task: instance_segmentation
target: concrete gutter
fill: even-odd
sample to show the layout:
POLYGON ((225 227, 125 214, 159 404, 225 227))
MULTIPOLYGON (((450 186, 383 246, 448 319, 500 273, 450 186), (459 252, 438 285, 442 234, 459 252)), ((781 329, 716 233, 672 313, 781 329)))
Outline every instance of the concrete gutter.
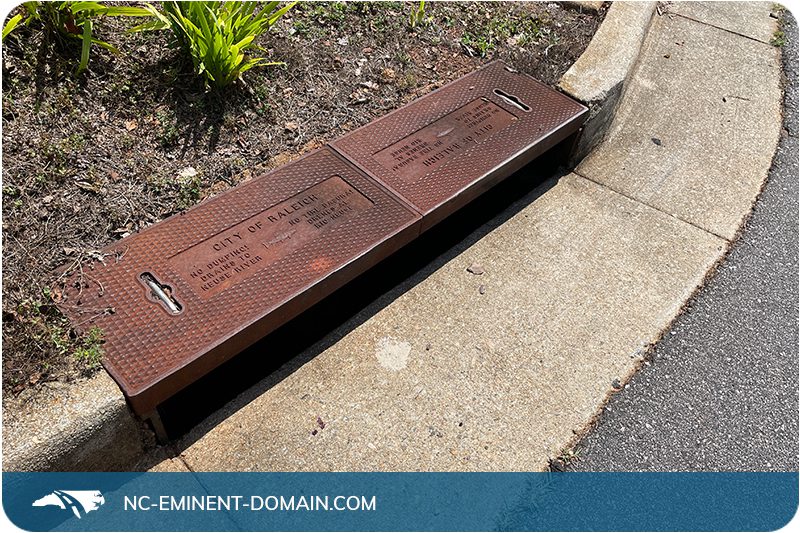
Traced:
MULTIPOLYGON (((781 130, 781 65, 778 50, 750 34, 769 35, 775 24, 769 16, 771 4, 710 4, 688 16, 682 3, 655 17, 628 78, 615 118, 602 143, 571 173, 534 191, 284 367, 248 390, 175 443, 182 465, 194 471, 347 471, 398 470, 491 471, 543 469, 581 434, 613 392, 623 387, 648 352, 725 255, 765 181, 781 130), (742 28, 741 9, 754 12, 742 28)), ((155 468, 174 468, 177 463, 168 461, 155 468)))
MULTIPOLYGON (((106 471, 136 469, 139 461, 153 448, 155 441, 151 431, 131 413, 119 388, 104 371, 92 378, 67 384, 46 384, 14 398, 5 398, 3 404, 3 470, 10 471, 106 471)), ((559 83, 561 90, 588 105, 593 112, 579 142, 577 156, 583 157, 600 140, 610 123, 630 72, 634 65, 655 8, 656 2, 615 2, 609 10, 604 21, 587 49, 559 83)), ((602 2, 578 2, 584 10, 602 2)), ((574 201, 566 195, 564 201, 574 201)), ((576 185, 582 181, 576 177, 576 185)))
POLYGON ((615 111, 624 91, 628 79, 633 69, 657 6, 657 2, 614 2, 609 9, 604 20, 584 53, 562 77, 558 85, 561 90, 590 108, 590 115, 579 138, 571 158, 572 166, 585 157, 595 146, 601 142, 613 119, 615 111))

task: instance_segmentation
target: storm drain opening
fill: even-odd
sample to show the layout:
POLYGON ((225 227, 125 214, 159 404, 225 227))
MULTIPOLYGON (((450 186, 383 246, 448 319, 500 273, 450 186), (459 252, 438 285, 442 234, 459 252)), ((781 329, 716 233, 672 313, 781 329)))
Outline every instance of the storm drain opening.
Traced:
POLYGON ((172 314, 177 315, 183 310, 182 305, 176 300, 172 294, 172 288, 168 285, 162 284, 149 272, 140 274, 140 278, 150 290, 150 295, 154 300, 159 302, 172 314))
POLYGON ((519 109, 526 112, 530 112, 531 108, 523 102, 516 96, 508 93, 500 89, 494 89, 494 93, 508 103, 508 104, 518 108, 519 109))
MULTIPOLYGON (((94 264, 93 279, 103 287, 106 297, 68 286, 58 306, 71 320, 84 323, 89 312, 108 340, 104 364, 122 390, 136 415, 148 418, 165 417, 156 433, 179 432, 175 419, 187 420, 187 410, 200 411, 198 398, 208 398, 210 407, 223 399, 219 375, 203 380, 230 360, 250 360, 243 351, 399 251, 480 199, 524 168, 518 183, 527 188, 535 182, 527 165, 537 158, 536 169, 544 167, 543 156, 560 162, 588 113, 588 108, 524 74, 510 72, 497 61, 333 141, 298 160, 252 179, 247 185, 215 197, 180 216, 170 218, 110 246, 103 253, 124 255, 118 261, 94 264), (118 313, 94 317, 94 308, 113 301, 118 313), (222 261, 228 263, 224 278, 207 266, 222 261), (172 399, 196 383, 198 394, 172 399), (203 234, 189 234, 195 225, 203 234), (220 317, 209 328, 209 317, 220 317)), ((252 352, 255 365, 246 373, 256 379, 272 369, 258 364, 266 352, 272 365, 275 339, 252 352)), ((242 383, 243 363, 229 374, 232 392, 242 383)), ((481 202, 469 216, 485 212, 487 205, 481 202)), ((508 191, 497 200, 505 205, 508 191)))

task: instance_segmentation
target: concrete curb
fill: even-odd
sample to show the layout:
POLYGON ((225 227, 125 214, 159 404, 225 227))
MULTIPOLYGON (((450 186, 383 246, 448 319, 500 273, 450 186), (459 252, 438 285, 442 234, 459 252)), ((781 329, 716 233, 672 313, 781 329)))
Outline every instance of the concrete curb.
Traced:
MULTIPOLYGON (((49 384, 14 399, 4 401, 3 438, 3 468, 7 471, 107 471, 135 469, 137 463, 155 443, 152 432, 130 412, 124 397, 114 381, 103 371, 91 378, 68 384, 49 384)), ((578 143, 572 159, 581 159, 601 140, 612 119, 629 73, 635 64, 639 49, 649 26, 657 2, 615 2, 584 53, 559 82, 559 89, 590 107, 591 114, 578 143)), ((592 9, 588 4, 603 4, 588 2, 580 8, 592 9)))
POLYGON ((590 108, 590 114, 571 156, 570 165, 574 166, 601 142, 613 119, 615 111, 624 91, 628 77, 632 71, 656 9, 657 2, 614 2, 609 9, 604 20, 585 51, 559 81, 558 86, 561 90, 590 108))
POLYGON ((67 384, 49 383, 4 402, 3 416, 3 470, 8 471, 104 471, 126 470, 132 467, 154 439, 131 414, 117 385, 104 371, 89 379, 67 384))
MULTIPOLYGON (((549 458, 558 457, 614 391, 618 390, 720 262, 766 178, 781 129, 780 55, 774 47, 741 33, 739 5, 716 3, 707 15, 714 24, 675 14, 654 17, 624 85, 612 125, 604 139, 573 173, 546 183, 523 198, 357 316, 298 357, 297 361, 257 384, 197 426, 173 447, 181 462, 191 471, 250 470, 309 471, 433 470, 438 471, 512 471, 546 469, 549 458), (480 278, 468 267, 481 264, 480 278)), ((747 9, 757 12, 769 11, 769 4, 757 3, 747 9)), ((635 432, 633 439, 648 438, 647 433, 635 432)))

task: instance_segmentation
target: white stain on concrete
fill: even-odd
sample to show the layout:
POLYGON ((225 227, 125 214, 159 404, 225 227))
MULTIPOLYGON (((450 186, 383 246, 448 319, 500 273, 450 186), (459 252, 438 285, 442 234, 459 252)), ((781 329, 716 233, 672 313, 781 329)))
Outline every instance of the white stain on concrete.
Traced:
POLYGON ((383 337, 377 344, 376 356, 380 365, 388 370, 397 371, 403 370, 407 365, 412 347, 410 343, 396 340, 388 337, 383 337))

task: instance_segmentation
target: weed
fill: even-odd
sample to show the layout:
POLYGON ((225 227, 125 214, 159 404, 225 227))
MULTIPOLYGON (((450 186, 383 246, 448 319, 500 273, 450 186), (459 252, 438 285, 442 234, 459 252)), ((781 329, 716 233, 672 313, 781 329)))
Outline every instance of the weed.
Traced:
POLYGON ((136 144, 137 139, 133 136, 128 134, 122 134, 118 140, 118 146, 123 150, 131 150, 136 144))
POLYGON ((291 2, 281 8, 278 1, 263 4, 258 2, 184 1, 162 2, 163 12, 148 5, 149 12, 155 17, 155 21, 143 24, 130 30, 135 32, 149 30, 171 30, 176 44, 185 50, 191 57, 197 74, 204 77, 207 84, 217 87, 224 87, 240 78, 244 72, 256 66, 281 65, 281 62, 269 62, 263 57, 250 57, 247 52, 252 49, 259 49, 254 40, 263 34, 297 2, 291 2))
POLYGON ((554 459, 549 460, 549 471, 561 472, 565 471, 568 466, 579 459, 579 452, 573 448, 565 450, 554 459))
POLYGON ((401 90, 407 90, 416 87, 418 83, 416 76, 411 72, 407 72, 399 77, 395 82, 396 87, 401 90))
POLYGON ((409 65, 411 63, 412 59, 410 55, 402 49, 398 49, 395 55, 395 59, 400 63, 405 66, 409 65))
POLYGON ((62 355, 68 352, 71 344, 68 333, 64 327, 58 326, 51 326, 49 331, 51 344, 54 346, 58 354, 62 355))
POLYGON ((175 117, 163 111, 157 111, 156 116, 160 126, 160 132, 158 136, 158 140, 162 147, 167 148, 174 146, 178 142, 180 134, 175 117))
POLYGON ((76 74, 80 74, 88 65, 91 45, 95 44, 118 54, 117 49, 111 45, 93 37, 93 23, 102 16, 116 16, 133 17, 150 16, 150 12, 145 8, 130 6, 108 6, 98 2, 84 1, 64 1, 60 2, 36 1, 23 2, 25 13, 20 13, 9 19, 2 31, 2 39, 6 38, 20 23, 27 25, 38 23, 42 25, 46 31, 53 35, 63 44, 71 40, 80 41, 81 45, 81 55, 76 74))
POLYGON ((781 47, 785 46, 787 39, 784 30, 786 9, 782 5, 773 3, 772 6, 772 10, 778 18, 778 27, 774 32, 770 44, 776 47, 781 47))
POLYGON ((420 0, 416 6, 412 6, 409 16, 409 24, 412 29, 421 24, 425 23, 428 19, 425 18, 425 0, 420 0))
POLYGON ((178 193, 178 207, 181 209, 186 209, 198 203, 201 197, 201 191, 202 179, 197 175, 180 181, 180 187, 178 193))
MULTIPOLYGON (((535 41, 544 35, 543 27, 545 22, 536 17, 524 16, 509 13, 504 16, 491 17, 487 19, 485 23, 471 31, 465 30, 462 35, 460 42, 471 54, 484 57, 496 49, 497 44, 512 39, 519 45, 523 46, 535 41)), ((478 17, 479 21, 483 17, 478 17)))
POLYGON ((93 326, 80 338, 78 344, 73 352, 74 359, 87 370, 93 370, 100 367, 103 354, 104 333, 98 326, 93 326))
POLYGON ((87 140, 82 133, 72 133, 63 143, 65 146, 66 151, 79 151, 83 149, 87 144, 87 140))
POLYGON ((495 44, 490 35, 488 38, 476 35, 470 32, 466 31, 462 35, 460 43, 473 53, 477 52, 480 57, 485 57, 489 51, 495 50, 495 44))
POLYGON ((310 5, 314 5, 310 12, 311 17, 319 24, 333 26, 337 26, 346 19, 347 4, 343 2, 333 2, 331 3, 321 3, 307 4, 310 5))
POLYGON ((349 2, 345 4, 349 10, 361 16, 375 16, 380 14, 388 9, 392 9, 390 5, 397 2, 349 2))
POLYGON ((571 449, 564 450, 558 458, 564 462, 565 464, 569 464, 579 459, 580 452, 573 448, 569 448, 571 449))
POLYGON ((309 24, 305 20, 301 19, 296 19, 293 23, 291 33, 300 37, 308 37, 311 33, 311 28, 309 24))
MULTIPOLYGON (((76 339, 66 318, 55 310, 51 290, 46 287, 41 290, 41 298, 30 298, 19 303, 14 310, 15 322, 23 324, 25 333, 31 344, 41 350, 51 350, 59 355, 65 355, 71 352, 75 361, 80 364, 83 371, 93 370, 99 366, 102 355, 103 332, 97 327, 92 327, 83 335, 76 339)), ((39 368, 40 374, 45 374, 51 366, 46 362, 39 368)))
POLYGON ((774 33, 772 38, 770 42, 771 45, 777 47, 784 47, 787 41, 785 33, 782 29, 777 29, 774 33))

